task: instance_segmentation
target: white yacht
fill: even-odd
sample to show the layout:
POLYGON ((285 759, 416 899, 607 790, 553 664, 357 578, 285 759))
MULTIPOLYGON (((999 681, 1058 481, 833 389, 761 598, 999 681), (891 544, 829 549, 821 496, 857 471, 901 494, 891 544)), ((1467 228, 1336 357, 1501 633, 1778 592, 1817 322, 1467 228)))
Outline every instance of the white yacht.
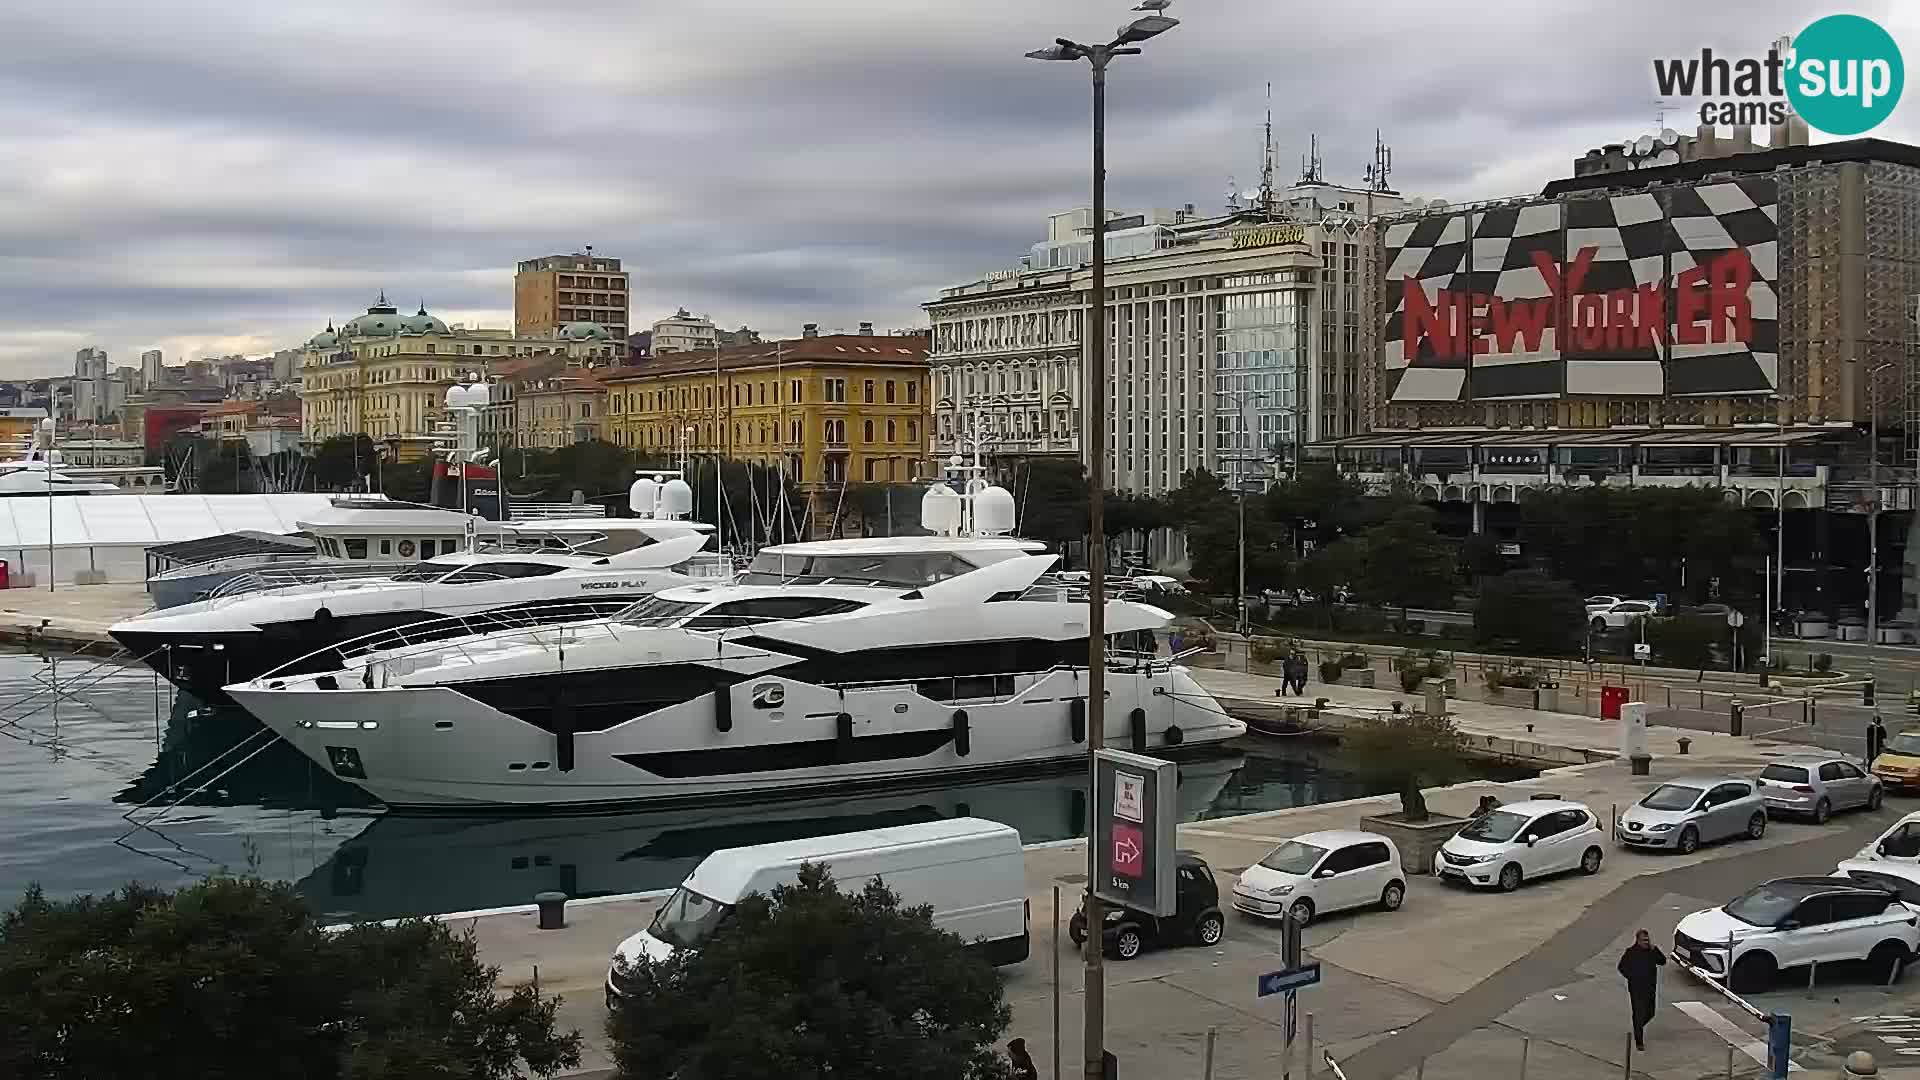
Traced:
POLYGON ((483 628, 605 618, 662 589, 731 577, 731 567, 716 553, 703 553, 713 527, 680 519, 692 501, 684 481, 636 481, 634 499, 648 498, 655 517, 591 521, 594 528, 554 529, 558 521, 493 532, 485 545, 478 540, 480 523, 471 517, 467 550, 447 552, 380 576, 293 582, 276 587, 268 570, 228 584, 207 599, 152 611, 112 625, 109 633, 132 654, 196 697, 216 700, 223 685, 291 664, 290 670, 328 669, 342 662, 337 649, 352 642, 359 648, 469 634, 483 628))
MULTIPOLYGON (((512 629, 352 654, 323 673, 302 665, 225 688, 229 695, 312 759, 393 807, 459 809, 495 806, 595 806, 752 800, 1058 768, 1086 754, 1088 611, 1059 588, 1034 585, 1057 558, 1032 553, 1042 545, 998 535, 1012 528, 1012 496, 978 482, 964 498, 938 484, 923 503, 923 517, 945 535, 803 543, 762 549, 740 582, 668 589, 608 620, 512 629), (958 503, 976 503, 984 535, 967 535, 958 503)), ((1108 659, 1105 734, 1112 744, 1152 752, 1231 739, 1245 731, 1179 664, 1118 648, 1108 659)), ((1144 604, 1113 600, 1106 605, 1106 633, 1122 645, 1169 624, 1169 613, 1144 604)))

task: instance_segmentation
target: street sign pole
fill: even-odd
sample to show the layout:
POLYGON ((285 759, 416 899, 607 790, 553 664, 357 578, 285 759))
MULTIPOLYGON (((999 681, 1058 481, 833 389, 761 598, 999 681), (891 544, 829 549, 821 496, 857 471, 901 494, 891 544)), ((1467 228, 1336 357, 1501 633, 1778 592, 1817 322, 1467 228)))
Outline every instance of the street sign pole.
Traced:
MULTIPOLYGON (((1288 988, 1284 995, 1284 1023, 1283 1080, 1291 1080, 1297 1024, 1297 988, 1288 988)), ((1283 960, 1285 968, 1289 971, 1299 971, 1302 966, 1302 923, 1290 912, 1284 921, 1283 960)))

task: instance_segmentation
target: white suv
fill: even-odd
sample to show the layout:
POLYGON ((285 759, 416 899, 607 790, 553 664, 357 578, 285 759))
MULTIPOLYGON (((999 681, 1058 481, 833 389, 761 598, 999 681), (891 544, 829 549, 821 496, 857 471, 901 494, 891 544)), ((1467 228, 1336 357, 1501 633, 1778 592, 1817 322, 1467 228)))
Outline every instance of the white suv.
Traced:
POLYGON ((1494 885, 1510 893, 1525 880, 1577 869, 1589 875, 1599 871, 1603 856, 1604 835, 1593 813, 1583 804, 1553 799, 1537 799, 1503 805, 1471 822, 1443 844, 1435 860, 1435 873, 1442 879, 1460 880, 1476 886, 1494 885))
POLYGON ((1652 617, 1657 614, 1657 606, 1650 601, 1636 600, 1620 600, 1610 605, 1587 608, 1587 617, 1594 632, 1603 633, 1609 629, 1619 629, 1627 627, 1636 619, 1652 617))
POLYGON ((1867 960, 1873 972, 1894 979, 1920 948, 1920 917, 1889 888, 1865 882, 1815 877, 1781 878, 1758 886, 1723 906, 1692 913, 1677 923, 1673 953, 1701 973, 1717 978, 1729 978, 1729 988, 1737 991, 1768 988, 1780 969, 1847 960, 1867 960))

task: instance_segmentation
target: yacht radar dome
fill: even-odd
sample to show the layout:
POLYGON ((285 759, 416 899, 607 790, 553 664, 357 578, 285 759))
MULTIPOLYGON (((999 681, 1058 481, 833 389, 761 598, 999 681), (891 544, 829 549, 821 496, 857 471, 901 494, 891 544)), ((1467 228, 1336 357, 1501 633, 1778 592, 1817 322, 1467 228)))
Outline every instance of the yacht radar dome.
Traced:
POLYGON ((660 484, 656 480, 643 476, 634 481, 629 490, 629 504, 631 509, 638 517, 653 517, 660 500, 660 484))
POLYGON ((661 487, 658 517, 669 518, 678 518, 688 516, 692 513, 694 494, 692 488, 685 480, 676 477, 661 487))
POLYGON ((998 536, 1010 534, 1015 526, 1015 500, 1011 493, 1004 488, 996 486, 987 486, 978 491, 974 496, 973 506, 976 532, 988 536, 998 536))
POLYGON ((962 501, 960 496, 944 483, 934 483, 923 495, 921 508, 922 526, 937 535, 955 535, 961 524, 962 501))

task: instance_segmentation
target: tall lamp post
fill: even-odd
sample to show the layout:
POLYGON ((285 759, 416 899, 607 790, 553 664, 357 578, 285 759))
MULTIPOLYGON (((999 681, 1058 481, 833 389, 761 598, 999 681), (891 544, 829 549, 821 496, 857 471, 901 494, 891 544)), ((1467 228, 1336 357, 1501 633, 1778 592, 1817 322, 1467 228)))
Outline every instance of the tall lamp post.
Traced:
MULTIPOLYGON (((1090 790, 1095 776, 1096 754, 1104 745, 1105 583, 1104 491, 1106 479, 1106 399, 1107 391, 1105 325, 1105 77, 1108 64, 1116 56, 1140 54, 1138 45, 1178 25, 1180 21, 1163 13, 1173 0, 1142 0, 1133 10, 1147 13, 1120 27, 1110 43, 1089 46, 1061 36, 1051 46, 1027 53, 1027 58, 1054 61, 1088 61, 1092 76, 1092 279, 1088 310, 1088 347, 1086 367, 1087 422, 1085 426, 1089 473, 1088 558, 1089 589, 1087 733, 1090 790)), ((1099 855, 1088 842, 1088 880, 1084 908, 1093 943, 1085 951, 1084 1076, 1098 1080, 1104 1075, 1104 969, 1099 937, 1105 918, 1094 886, 1098 873, 1099 855)))
POLYGON ((1870 541, 1869 546, 1867 636, 1869 675, 1869 686, 1874 690, 1877 703, 1877 650, 1879 631, 1877 616, 1878 606, 1878 520, 1881 503, 1881 493, 1878 466, 1879 402, 1878 375, 1896 366, 1892 361, 1872 367, 1867 374, 1870 403, 1870 485, 1869 521, 1870 541))
MULTIPOLYGON (((1239 630, 1250 666, 1251 646, 1247 599, 1245 511, 1246 477, 1243 471, 1246 459, 1238 458, 1234 474, 1238 507, 1238 580, 1237 584, 1238 596, 1239 630)), ((1224 391, 1234 399, 1236 412, 1244 428, 1246 425, 1246 399, 1251 398, 1256 400, 1267 395, 1259 391, 1230 390, 1224 391)))

